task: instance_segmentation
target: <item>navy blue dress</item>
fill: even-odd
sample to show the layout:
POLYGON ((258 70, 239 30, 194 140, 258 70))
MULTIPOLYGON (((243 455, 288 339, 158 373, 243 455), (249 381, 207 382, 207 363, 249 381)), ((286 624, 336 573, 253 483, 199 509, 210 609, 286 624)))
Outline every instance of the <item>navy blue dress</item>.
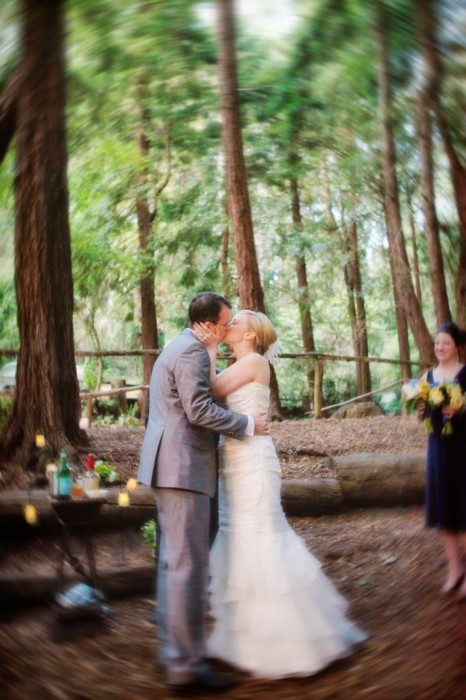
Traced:
MULTIPOLYGON (((441 410, 435 410, 432 415, 432 421, 434 432, 429 435, 427 455, 426 490, 426 526, 454 532, 466 531, 466 412, 456 416, 452 419, 453 435, 441 436, 443 422, 441 410)), ((456 376, 456 380, 461 386, 464 393, 466 390, 466 366, 463 366, 456 376)), ((427 379, 431 385, 433 381, 432 370, 428 371, 427 379)))

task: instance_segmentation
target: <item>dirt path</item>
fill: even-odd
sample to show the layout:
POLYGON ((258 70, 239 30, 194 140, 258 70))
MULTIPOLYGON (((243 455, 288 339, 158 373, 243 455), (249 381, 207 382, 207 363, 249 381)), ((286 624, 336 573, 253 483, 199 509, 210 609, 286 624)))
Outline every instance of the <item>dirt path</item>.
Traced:
MULTIPOLYGON (((308 698, 314 700, 464 700, 466 696, 466 605, 456 602, 454 596, 443 598, 438 595, 444 573, 440 547, 435 533, 424 529, 422 507, 409 509, 354 511, 331 517, 290 519, 293 526, 320 560, 326 572, 350 603, 351 616, 371 637, 348 659, 311 678, 270 682, 246 680, 242 685, 224 696, 228 700, 299 700, 308 698)), ((30 610, 0 622, 0 683, 2 700, 147 700, 169 698, 155 665, 155 629, 148 619, 153 607, 150 597, 111 602, 110 624, 105 631, 60 641, 55 638, 51 611, 45 608, 30 610)), ((109 556, 106 543, 102 541, 102 556, 109 556)))

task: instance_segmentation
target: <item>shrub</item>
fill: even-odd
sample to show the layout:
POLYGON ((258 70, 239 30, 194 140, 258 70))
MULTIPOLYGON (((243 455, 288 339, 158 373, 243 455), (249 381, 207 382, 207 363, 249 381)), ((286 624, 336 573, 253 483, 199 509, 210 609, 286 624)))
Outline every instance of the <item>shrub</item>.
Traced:
POLYGON ((150 546, 155 549, 156 545, 156 530, 155 521, 156 520, 152 519, 148 521, 141 527, 143 542, 144 545, 150 546))

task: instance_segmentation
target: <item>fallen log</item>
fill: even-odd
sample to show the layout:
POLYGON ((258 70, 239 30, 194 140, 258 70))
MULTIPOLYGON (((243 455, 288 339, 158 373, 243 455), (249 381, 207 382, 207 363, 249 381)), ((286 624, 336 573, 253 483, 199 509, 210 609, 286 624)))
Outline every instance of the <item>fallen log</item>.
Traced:
POLYGON ((333 478, 328 478, 324 479, 312 479, 308 480, 294 479, 283 480, 282 484, 281 495, 283 508, 286 514, 290 516, 319 516, 325 514, 330 514, 340 512, 344 507, 343 494, 338 480, 333 478))
POLYGON ((398 454, 363 453, 333 458, 343 494, 344 502, 347 507, 387 507, 417 505, 424 503, 425 477, 425 451, 416 453, 398 454))

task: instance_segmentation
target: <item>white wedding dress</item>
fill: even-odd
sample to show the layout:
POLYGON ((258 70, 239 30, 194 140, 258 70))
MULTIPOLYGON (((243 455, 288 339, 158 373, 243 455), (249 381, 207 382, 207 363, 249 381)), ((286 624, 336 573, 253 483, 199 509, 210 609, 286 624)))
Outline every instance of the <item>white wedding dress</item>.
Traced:
MULTIPOLYGON (((210 594, 211 612, 214 619, 213 630, 208 639, 208 654, 231 663, 255 676, 271 678, 312 675, 335 660, 350 654, 352 645, 365 639, 366 635, 344 616, 348 605, 322 571, 319 561, 307 550, 304 542, 289 525, 282 510, 280 498, 281 469, 271 436, 253 436, 238 440, 226 437, 220 448, 220 528, 211 552, 211 585, 210 594)), ((249 414, 268 409, 270 389, 262 384, 253 381, 226 397, 229 410, 249 414)))

